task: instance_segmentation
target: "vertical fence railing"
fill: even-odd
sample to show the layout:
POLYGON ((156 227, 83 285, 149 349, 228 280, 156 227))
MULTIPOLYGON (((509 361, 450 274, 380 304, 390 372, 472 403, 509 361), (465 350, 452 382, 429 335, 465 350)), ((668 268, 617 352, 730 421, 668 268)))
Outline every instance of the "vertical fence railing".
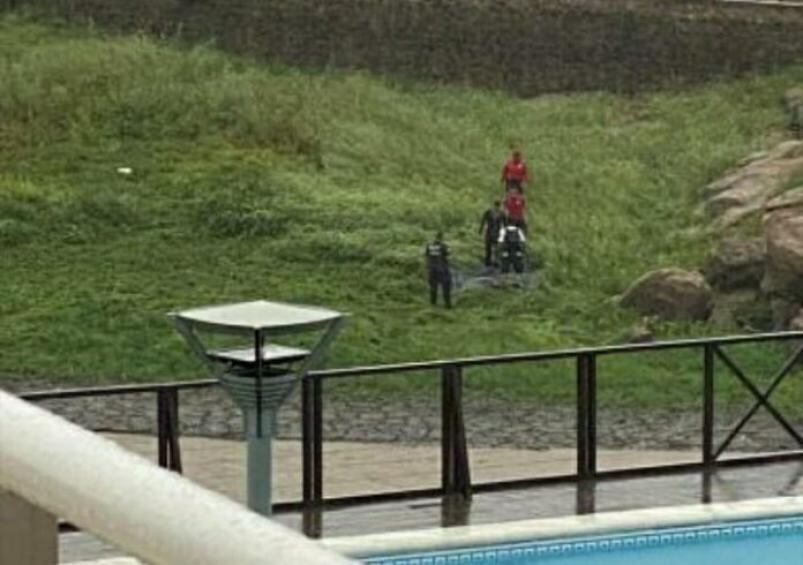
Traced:
POLYGON ((704 467, 709 468, 713 465, 715 460, 713 443, 714 439, 715 397, 714 368, 714 346, 706 344, 703 348, 703 410, 702 433, 702 459, 704 467))
POLYGON ((323 402, 323 379, 313 376, 302 379, 301 404, 302 436, 302 501, 305 507, 312 508, 320 505, 323 499, 323 426, 322 420, 323 402))
MULTIPOLYGON (((321 515, 318 510, 323 501, 323 427, 322 420, 323 402, 322 389, 323 383, 322 379, 312 376, 306 376, 302 379, 301 388, 302 475, 302 494, 301 507, 303 511, 302 518, 302 531, 309 537, 320 537, 322 529, 321 515)), ((274 511, 278 510, 278 505, 274 505, 274 511)))
POLYGON ((441 488, 445 495, 461 494, 465 497, 471 497, 471 479, 462 401, 462 391, 463 383, 462 368, 458 365, 451 365, 441 368, 441 420, 442 424, 441 443, 441 488))
POLYGON ((592 354, 581 354, 576 358, 577 374, 577 419, 576 426, 577 430, 576 449, 577 476, 582 480, 593 479, 597 470, 596 419, 596 357, 592 354))
POLYGON ((158 448, 158 462, 159 466, 181 473, 182 469, 181 454, 179 440, 179 401, 177 388, 166 388, 157 390, 157 426, 158 448))
MULTIPOLYGON (((803 437, 769 400, 774 391, 803 360, 803 346, 799 346, 772 377, 766 390, 760 391, 724 352, 723 345, 753 342, 803 340, 803 331, 745 336, 695 339, 554 351, 339 369, 313 372, 303 377, 301 387, 302 501, 274 504, 274 511, 303 509, 314 510, 331 503, 345 505, 420 494, 461 495, 468 498, 474 492, 539 483, 538 478, 472 484, 463 402, 463 372, 466 367, 488 366, 567 359, 575 360, 576 397, 576 472, 547 480, 578 480, 578 512, 593 511, 593 480, 633 473, 643 474, 700 469, 710 474, 717 466, 791 460, 803 461, 803 449, 791 449, 784 452, 744 456, 722 460, 720 456, 751 417, 762 407, 803 447, 803 437), (399 374, 418 371, 439 371, 441 390, 441 482, 439 488, 330 498, 324 497, 323 422, 323 382, 331 378, 353 378, 399 374), (702 350, 702 450, 700 462, 600 471, 597 467, 597 366, 600 356, 682 348, 702 350), (714 442, 716 359, 730 369, 755 398, 755 402, 717 448, 714 442)), ((181 383, 164 383, 36 392, 20 395, 30 401, 129 394, 156 393, 157 413, 158 464, 179 473, 183 470, 179 437, 179 391, 217 386, 214 379, 181 383)), ((311 536, 320 531, 320 521, 304 527, 311 536)))

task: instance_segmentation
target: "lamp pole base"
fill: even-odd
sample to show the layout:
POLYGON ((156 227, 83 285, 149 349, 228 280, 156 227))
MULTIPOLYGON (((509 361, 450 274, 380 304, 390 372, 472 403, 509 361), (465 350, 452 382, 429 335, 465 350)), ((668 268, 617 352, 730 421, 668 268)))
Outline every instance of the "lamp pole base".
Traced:
POLYGON ((299 381, 295 375, 288 374, 261 379, 261 386, 253 376, 225 373, 220 378, 222 383, 242 410, 244 417, 244 429, 247 446, 247 505, 252 510, 266 516, 271 515, 272 460, 272 437, 276 428, 276 419, 279 408, 299 381))
POLYGON ((260 514, 267 516, 272 515, 272 439, 276 414, 274 410, 262 410, 262 418, 257 418, 257 413, 255 409, 249 409, 244 411, 245 419, 245 431, 247 447, 247 504, 250 509, 260 514), (257 427, 257 423, 261 420, 261 431, 257 427))

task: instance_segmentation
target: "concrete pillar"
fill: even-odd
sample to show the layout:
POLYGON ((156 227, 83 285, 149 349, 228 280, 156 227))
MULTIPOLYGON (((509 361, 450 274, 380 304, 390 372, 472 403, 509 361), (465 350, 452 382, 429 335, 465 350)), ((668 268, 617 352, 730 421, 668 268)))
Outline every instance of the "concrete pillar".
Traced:
POLYGON ((53 565, 58 563, 58 527, 56 518, 44 510, 7 491, 0 490, 0 565, 53 565))

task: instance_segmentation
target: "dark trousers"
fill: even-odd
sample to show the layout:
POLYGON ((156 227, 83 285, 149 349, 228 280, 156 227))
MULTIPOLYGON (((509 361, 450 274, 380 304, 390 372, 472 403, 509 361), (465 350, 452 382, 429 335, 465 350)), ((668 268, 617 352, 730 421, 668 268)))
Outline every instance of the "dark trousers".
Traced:
POLYGON ((497 263, 496 257, 497 249, 497 237, 488 237, 486 234, 485 241, 485 253, 484 262, 485 266, 491 266, 497 263))
POLYGON ((430 270, 428 273, 428 279, 430 291, 430 301, 432 305, 436 305, 438 287, 441 287, 444 302, 447 308, 451 308, 451 292, 452 282, 450 273, 436 270, 430 270))
POLYGON ((517 273, 523 273, 524 269, 524 257, 523 252, 514 250, 507 250, 502 253, 501 269, 503 273, 509 273, 511 269, 517 273))

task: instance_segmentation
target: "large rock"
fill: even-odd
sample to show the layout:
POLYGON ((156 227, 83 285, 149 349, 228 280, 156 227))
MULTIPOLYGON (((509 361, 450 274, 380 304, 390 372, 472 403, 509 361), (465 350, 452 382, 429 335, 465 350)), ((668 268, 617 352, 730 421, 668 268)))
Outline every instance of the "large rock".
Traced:
POLYGON ((709 255, 702 270, 708 283, 714 288, 727 291, 736 289, 751 288, 758 288, 764 275, 766 248, 764 238, 753 238, 748 240, 732 239, 723 240, 709 255))
POLYGON ((733 226, 747 216, 761 211, 766 203, 784 189, 787 183, 798 175, 803 173, 803 141, 786 141, 765 154, 752 155, 744 165, 708 185, 703 189, 704 207, 707 214, 712 217, 716 228, 725 228, 733 226))
POLYGON ((710 315, 712 304, 712 291, 700 272, 691 272, 675 268, 666 268, 647 273, 633 283, 620 300, 620 305, 634 309, 643 315, 654 315, 664 320, 683 320, 688 321, 705 320, 710 315))
POLYGON ((803 139, 803 88, 798 87, 787 90, 784 96, 784 105, 787 118, 787 126, 798 139, 803 139))
MULTIPOLYGON (((787 329, 794 331, 803 331, 803 307, 797 313, 790 321, 787 329)), ((789 349, 794 353, 801 347, 803 346, 803 341, 799 340, 793 340, 789 345, 789 349)), ((803 364, 803 361, 801 361, 797 364, 803 364)))
POLYGON ((714 294, 712 311, 708 321, 711 324, 727 330, 766 331, 773 328, 773 319, 769 300, 757 289, 739 289, 714 294))
POLYGON ((766 213, 770 213, 782 210, 786 210, 803 209, 803 186, 802 186, 789 190, 767 202, 764 208, 766 213))
POLYGON ((767 251, 766 259, 767 263, 766 274, 761 286, 768 295, 783 295, 795 299, 803 299, 803 187, 770 202, 762 222, 767 251))
POLYGON ((789 329, 791 321, 800 308, 800 304, 798 300, 779 294, 770 295, 769 300, 772 330, 777 331, 783 331, 789 329))
POLYGON ((803 331, 803 308, 801 308, 794 317, 790 320, 789 327, 790 330, 799 331, 803 331))

